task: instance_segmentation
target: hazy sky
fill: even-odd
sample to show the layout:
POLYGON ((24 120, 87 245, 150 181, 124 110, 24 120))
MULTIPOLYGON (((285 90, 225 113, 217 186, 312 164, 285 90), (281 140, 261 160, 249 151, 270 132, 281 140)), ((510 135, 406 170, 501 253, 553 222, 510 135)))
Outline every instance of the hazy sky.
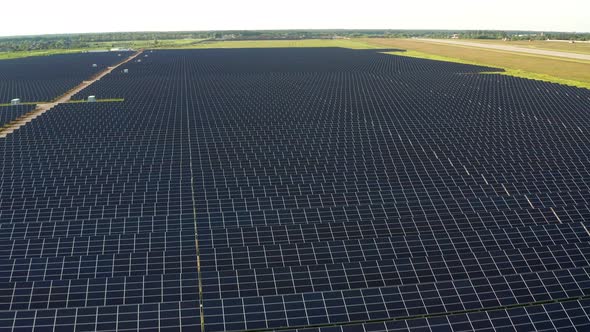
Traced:
POLYGON ((390 29, 467 29, 526 30, 541 30, 590 32, 590 0, 489 0, 485 1, 471 0, 365 0, 361 1, 331 0, 245 0, 241 1, 159 0, 100 0, 96 1, 48 0, 2 0, 0 15, 0 36, 15 35, 113 31, 216 30, 249 29, 310 29, 341 28, 358 29, 363 28, 390 29))

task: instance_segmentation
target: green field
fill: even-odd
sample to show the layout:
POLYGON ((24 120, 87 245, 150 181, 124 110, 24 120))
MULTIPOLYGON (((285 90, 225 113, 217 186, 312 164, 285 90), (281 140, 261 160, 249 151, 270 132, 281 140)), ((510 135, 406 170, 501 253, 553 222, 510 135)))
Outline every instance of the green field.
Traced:
POLYGON ((130 48, 134 49, 149 48, 190 48, 204 40, 205 39, 180 39, 178 40, 158 40, 156 44, 154 40, 125 41, 109 42, 99 42, 91 43, 89 47, 77 49, 55 49, 49 50, 29 51, 7 52, 0 52, 0 60, 5 59, 10 59, 34 56, 45 56, 59 54, 78 53, 86 51, 93 50, 116 48, 130 48))
POLYGON ((34 56, 45 56, 58 54, 79 53, 85 50, 83 49, 71 49, 67 50, 59 49, 49 50, 29 51, 7 52, 0 52, 0 60, 20 58, 34 56))
POLYGON ((316 39, 294 40, 229 40, 223 41, 217 40, 195 39, 179 39, 177 40, 158 40, 156 44, 154 40, 136 41, 100 42, 92 43, 90 49, 106 49, 114 47, 129 48, 137 49, 144 48, 165 48, 182 49, 223 48, 278 48, 301 47, 340 47, 354 49, 360 49, 377 48, 359 40, 343 39, 316 39))
POLYGON ((190 47, 199 43, 205 39, 176 39, 174 40, 145 40, 127 41, 105 42, 101 42, 91 43, 89 49, 108 49, 116 47, 123 48, 130 48, 134 49, 147 48, 177 48, 190 47))
POLYGON ((309 39, 307 40, 259 40, 237 41, 206 41, 193 45, 187 48, 278 48, 301 47, 339 47, 353 49, 365 49, 378 48, 378 46, 368 44, 365 42, 360 40, 342 39, 309 39))

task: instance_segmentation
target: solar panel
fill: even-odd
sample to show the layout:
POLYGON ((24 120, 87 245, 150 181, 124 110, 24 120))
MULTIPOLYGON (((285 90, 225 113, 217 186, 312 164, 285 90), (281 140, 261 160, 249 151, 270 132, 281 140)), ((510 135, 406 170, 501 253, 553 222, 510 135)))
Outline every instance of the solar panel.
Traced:
POLYGON ((380 322, 300 329, 294 330, 283 330, 291 332, 352 332, 357 331, 372 332, 407 331, 425 330, 430 331, 483 331, 516 330, 550 331, 561 330, 583 330, 590 327, 590 320, 587 309, 590 303, 586 300, 547 304, 538 306, 531 306, 498 310, 482 312, 476 312, 428 318, 419 318, 404 320, 380 322))
POLYGON ((258 49, 156 50, 140 62, 127 63, 128 74, 116 70, 73 97, 124 98, 123 102, 61 104, 0 141, 0 327, 7 330, 31 329, 130 330, 164 329, 195 331, 398 331, 409 330, 464 331, 585 329, 589 327, 590 267, 588 136, 590 94, 587 90, 494 74, 478 74, 498 69, 403 57, 371 50, 323 49, 258 49))
POLYGON ((8 124, 29 112, 35 109, 35 105, 12 105, 10 106, 0 106, 0 128, 8 124))
MULTIPOLYGON (((14 98, 18 98, 25 102, 48 102, 56 99, 87 79, 121 60, 113 51, 103 53, 79 53, 29 57, 5 60, 0 61, 0 103, 7 103, 14 98)), ((124 52, 128 56, 131 52, 124 52)))

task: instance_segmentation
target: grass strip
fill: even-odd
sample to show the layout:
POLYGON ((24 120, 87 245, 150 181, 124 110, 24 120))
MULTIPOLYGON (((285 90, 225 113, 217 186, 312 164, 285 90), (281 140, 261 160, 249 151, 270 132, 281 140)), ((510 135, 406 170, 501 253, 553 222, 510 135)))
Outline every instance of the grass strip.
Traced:
MULTIPOLYGON (((122 102, 125 100, 122 98, 108 98, 106 99, 96 99, 95 103, 96 102, 122 102)), ((85 99, 81 100, 71 100, 65 103, 90 103, 86 100, 85 99)))

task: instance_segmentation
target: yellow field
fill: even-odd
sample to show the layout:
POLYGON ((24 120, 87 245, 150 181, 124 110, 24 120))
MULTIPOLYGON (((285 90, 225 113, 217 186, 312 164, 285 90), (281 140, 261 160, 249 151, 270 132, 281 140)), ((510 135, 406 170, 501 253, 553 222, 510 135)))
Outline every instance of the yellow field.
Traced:
MULTIPOLYGON (((553 82, 581 87, 590 88, 590 62, 586 61, 535 55, 455 45, 433 43, 408 39, 363 39, 364 42, 383 48, 393 48, 410 50, 406 55, 421 57, 427 57, 438 60, 467 63, 502 68, 510 75, 553 82)), ((398 55, 405 55, 401 51, 398 55)))
POLYGON ((546 41, 532 40, 534 41, 513 41, 491 40, 467 39, 462 41, 466 41, 485 44, 491 44, 512 46, 528 48, 534 49, 538 49, 567 52, 574 53, 586 54, 590 54, 590 43, 584 43, 580 42, 576 43, 546 41))

